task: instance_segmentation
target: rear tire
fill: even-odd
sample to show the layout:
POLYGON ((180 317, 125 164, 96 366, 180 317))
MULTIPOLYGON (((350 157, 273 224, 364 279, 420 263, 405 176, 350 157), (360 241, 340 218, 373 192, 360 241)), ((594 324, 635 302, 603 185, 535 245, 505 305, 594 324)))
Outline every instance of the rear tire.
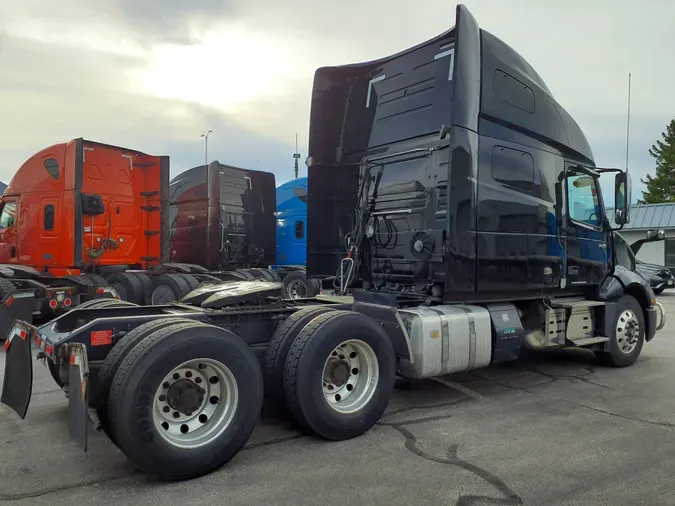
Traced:
POLYGON ((17 292, 17 288, 15 287, 13 283, 6 279, 0 278, 0 301, 4 300, 8 296, 13 294, 17 292))
POLYGON ((614 367, 626 367, 632 365, 639 358, 645 339, 645 326, 643 309, 636 299, 629 295, 625 295, 617 301, 612 334, 608 343, 608 351, 595 351, 598 362, 603 365, 614 367))
POLYGON ((113 299, 91 299, 77 305, 72 308, 75 309, 80 309, 93 308, 91 307, 99 304, 104 301, 109 301, 113 299))
POLYGON ((91 280, 91 286, 97 287, 102 286, 107 286, 108 282, 101 276, 97 274, 89 273, 82 275, 90 280, 91 280))
POLYGON ((371 318, 356 312, 335 310, 316 317, 302 329, 293 343, 286 359, 284 375, 284 392, 290 409, 296 421, 321 437, 330 440, 345 440, 361 435, 370 429, 384 413, 393 392, 396 372, 393 346, 384 330, 371 318))
POLYGON ((189 274, 179 274, 179 276, 183 278, 186 282, 188 286, 190 291, 192 291, 198 288, 199 288, 200 284, 199 280, 193 276, 189 274))
POLYGON ((111 427, 119 446, 131 461, 151 477, 170 481, 192 479, 215 471, 234 457, 248 440, 260 415, 263 397, 263 383, 261 370, 255 355, 245 342, 229 331, 214 326, 191 323, 173 325, 153 332, 129 353, 116 372, 110 392, 108 413, 111 427), (192 415, 186 413, 195 406, 192 415), (180 415, 175 420, 172 411, 180 415), (188 391, 193 395, 182 395, 188 391), (193 363, 201 366, 192 368, 193 363))
MULTIPOLYGON (((101 299, 93 301, 86 301, 93 303, 87 306, 88 309, 97 309, 106 308, 121 307, 136 306, 138 305, 127 301, 112 299, 101 299)), ((82 304, 81 304, 75 308, 81 308, 82 304)))
POLYGON ((178 274, 163 274, 154 279, 151 289, 148 294, 148 299, 145 304, 152 305, 163 305, 178 301, 184 297, 191 291, 187 281, 178 274))
POLYGON ((284 292, 289 299, 310 298, 314 297, 320 293, 320 286, 314 280, 307 279, 306 274, 300 271, 289 273, 283 280, 284 292))
POLYGON ((148 295, 152 290, 152 279, 146 273, 142 272, 131 272, 127 273, 137 278, 141 284, 143 296, 141 300, 141 304, 145 304, 148 295))
POLYGON ((108 412, 108 403, 110 390, 116 372, 127 355, 144 339, 154 332, 173 324, 180 323, 191 323, 199 325, 196 321, 183 318, 160 318, 143 324, 132 330, 116 343, 105 359, 98 374, 92 403, 96 409, 102 429, 113 443, 117 445, 114 434, 110 427, 108 412))
POLYGON ((123 272, 118 272, 111 274, 108 278, 108 283, 112 285, 120 295, 122 299, 131 302, 138 304, 143 304, 145 295, 144 288, 139 278, 131 273, 123 272))
POLYGON ((50 374, 58 386, 62 389, 66 386, 61 380, 58 366, 51 360, 47 359, 46 361, 48 370, 49 370, 50 374))
POLYGON ((263 370, 265 378, 265 396, 275 408, 283 410, 287 406, 284 397, 283 379, 285 364, 288 352, 297 336, 304 327, 316 317, 328 311, 334 311, 329 307, 310 307, 298 311, 290 315, 275 331, 268 344, 266 351, 263 370))

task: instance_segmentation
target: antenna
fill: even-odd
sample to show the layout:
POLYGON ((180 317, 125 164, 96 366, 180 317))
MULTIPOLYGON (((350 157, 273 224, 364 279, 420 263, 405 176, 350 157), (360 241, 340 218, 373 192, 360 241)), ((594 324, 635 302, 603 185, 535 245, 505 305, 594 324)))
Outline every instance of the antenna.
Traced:
POLYGON ((628 173, 629 144, 630 126, 630 121, 631 99, 631 73, 629 73, 628 78, 628 101, 627 122, 626 145, 626 158, 625 163, 626 173, 628 173))
POLYGON ((298 178, 299 172, 299 170, 298 161, 300 157, 300 153, 298 151, 298 137, 297 132, 295 137, 296 141, 296 149, 294 155, 293 153, 294 163, 294 168, 295 178, 298 178))

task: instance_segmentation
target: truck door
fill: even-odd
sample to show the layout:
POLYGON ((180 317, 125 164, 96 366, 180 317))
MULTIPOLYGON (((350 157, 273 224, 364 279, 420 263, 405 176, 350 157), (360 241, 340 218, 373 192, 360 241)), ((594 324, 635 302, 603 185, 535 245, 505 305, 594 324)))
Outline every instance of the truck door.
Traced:
POLYGON ((9 198, 4 200, 0 207, 0 263, 18 263, 18 257, 17 246, 18 238, 18 230, 19 224, 17 219, 19 206, 18 199, 13 198, 9 198))
POLYGON ((566 252, 567 256, 566 275, 566 286, 593 284, 599 283, 607 267, 607 249, 606 238, 603 226, 604 216, 598 194, 598 179, 587 174, 575 172, 572 168, 568 168, 566 183, 567 218, 565 223, 566 233, 566 252))

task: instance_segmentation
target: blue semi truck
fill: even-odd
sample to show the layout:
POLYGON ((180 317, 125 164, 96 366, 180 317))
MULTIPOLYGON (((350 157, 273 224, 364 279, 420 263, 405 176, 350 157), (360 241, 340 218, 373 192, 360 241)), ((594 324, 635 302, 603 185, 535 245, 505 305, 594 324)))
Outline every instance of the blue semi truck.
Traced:
POLYGON ((307 177, 293 179, 277 187, 276 192, 276 262, 275 269, 282 269, 287 272, 284 278, 287 293, 292 298, 298 298, 317 295, 321 288, 318 280, 306 278, 305 271, 307 243, 307 177))
POLYGON ((306 262, 306 249, 307 245, 306 232, 307 208, 307 177, 292 179, 276 188, 276 205, 277 217, 276 240, 276 261, 278 265, 304 267, 306 262))

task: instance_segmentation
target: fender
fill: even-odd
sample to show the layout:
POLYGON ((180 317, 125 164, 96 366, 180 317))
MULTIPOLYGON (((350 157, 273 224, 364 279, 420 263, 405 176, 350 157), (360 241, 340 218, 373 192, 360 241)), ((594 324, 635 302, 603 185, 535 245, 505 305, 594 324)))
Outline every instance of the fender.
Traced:
POLYGON ((606 302, 605 315, 605 333, 613 331, 606 326, 612 324, 615 314, 615 303, 622 295, 632 295, 643 308, 646 330, 646 341, 648 342, 654 337, 656 330, 656 311, 655 307, 656 301, 655 295, 648 282, 636 273, 617 264, 613 272, 609 272, 600 284, 596 298, 606 302))

